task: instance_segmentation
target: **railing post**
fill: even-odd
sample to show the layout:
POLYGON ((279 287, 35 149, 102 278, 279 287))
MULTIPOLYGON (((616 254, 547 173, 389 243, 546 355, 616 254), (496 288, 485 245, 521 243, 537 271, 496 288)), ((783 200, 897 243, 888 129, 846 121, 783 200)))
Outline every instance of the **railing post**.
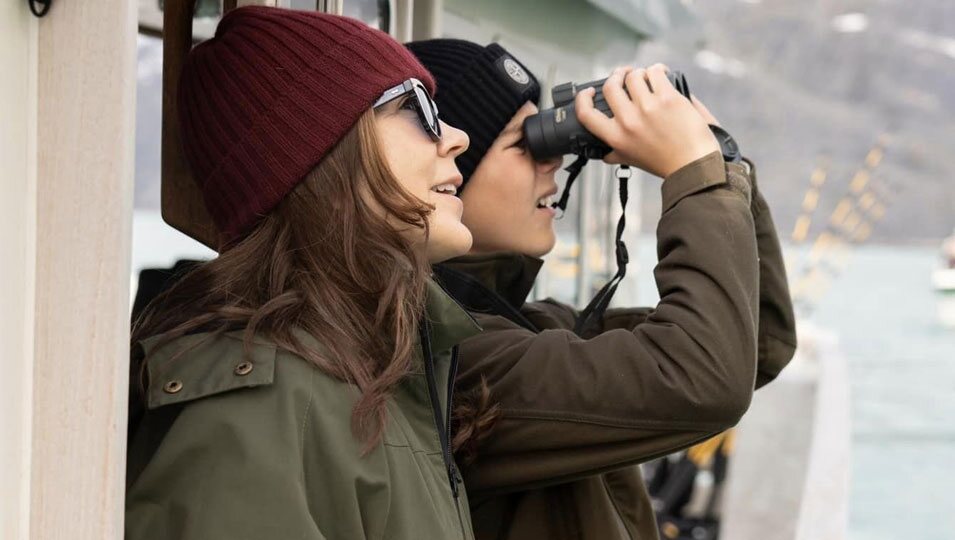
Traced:
POLYGON ((55 2, 48 15, 37 23, 35 278, 30 521, 30 539, 104 540, 122 538, 127 410, 129 340, 129 278, 133 181, 136 76, 137 4, 123 0, 100 0, 76 2, 55 2))

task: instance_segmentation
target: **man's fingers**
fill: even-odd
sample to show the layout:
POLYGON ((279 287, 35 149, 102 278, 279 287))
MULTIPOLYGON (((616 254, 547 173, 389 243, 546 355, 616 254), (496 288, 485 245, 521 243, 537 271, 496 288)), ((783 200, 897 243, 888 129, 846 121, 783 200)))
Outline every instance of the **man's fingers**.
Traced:
POLYGON ((630 97, 624 89, 624 78, 634 69, 630 67, 622 67, 614 70, 608 78, 602 88, 604 97, 615 117, 620 116, 625 111, 629 110, 633 105, 630 97))
POLYGON ((578 93, 575 99, 575 107, 577 116, 582 125, 590 132, 601 140, 606 141, 616 134, 617 127, 612 119, 594 107, 593 97, 597 91, 593 88, 588 88, 578 93))
POLYGON ((625 81, 627 91, 634 103, 641 107, 651 102, 654 97, 650 89, 646 80, 646 69, 636 69, 627 74, 625 81))
POLYGON ((669 96, 677 92, 667 77, 667 67, 662 64, 655 64, 647 69, 647 77, 655 94, 659 97, 669 96))

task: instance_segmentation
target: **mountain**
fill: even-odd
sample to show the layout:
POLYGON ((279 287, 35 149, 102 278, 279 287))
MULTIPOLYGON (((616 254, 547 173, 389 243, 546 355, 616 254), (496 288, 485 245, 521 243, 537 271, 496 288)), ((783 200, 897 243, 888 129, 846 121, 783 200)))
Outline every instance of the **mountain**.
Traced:
MULTIPOLYGON (((871 173, 866 187, 885 205, 884 219, 867 216, 872 223, 872 239, 885 242, 932 241, 950 234, 955 221, 955 3, 950 0, 789 0, 708 0, 692 4, 703 24, 702 40, 688 47, 675 35, 644 44, 638 53, 639 65, 661 62, 685 72, 695 94, 702 99, 758 165, 760 187, 770 203, 782 236, 787 238, 801 211, 810 176, 817 165, 827 170, 817 208, 811 215, 810 238, 824 230, 840 200, 850 194, 850 181, 862 167, 871 173), (866 156, 878 145, 882 158, 876 167, 864 167, 866 156)), ((644 197, 644 226, 651 231, 659 212, 654 195, 644 197)))

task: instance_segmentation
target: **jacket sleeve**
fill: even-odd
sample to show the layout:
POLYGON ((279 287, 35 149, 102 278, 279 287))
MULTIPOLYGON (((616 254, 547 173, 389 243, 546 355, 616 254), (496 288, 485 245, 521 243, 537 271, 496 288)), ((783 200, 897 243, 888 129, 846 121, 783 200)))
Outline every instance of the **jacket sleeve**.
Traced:
POLYGON ((759 303, 758 354, 757 373, 755 385, 757 389, 774 380, 793 357, 797 344, 795 317, 785 267, 784 259, 777 233, 769 207, 758 188, 755 165, 751 161, 746 160, 750 167, 750 177, 753 187, 752 212, 754 220, 759 260, 759 274, 760 282, 759 303))
POLYGON ((310 512, 306 497, 301 449, 302 411, 291 399, 260 399, 254 396, 270 390, 263 388, 237 391, 186 403, 171 425, 149 462, 127 491, 125 540, 258 540, 266 538, 292 538, 308 540, 325 540, 310 512))
POLYGON ((568 330, 546 330, 536 334, 500 317, 477 315, 485 333, 463 342, 460 381, 466 388, 486 379, 492 400, 500 404, 500 415, 492 435, 482 442, 475 461, 464 467, 468 491, 478 496, 555 484, 662 456, 734 426, 749 406, 756 376, 758 263, 749 182, 741 172, 727 169, 717 152, 690 164, 667 178, 663 185, 663 212, 657 231, 659 261, 654 271, 661 302, 631 329, 617 328, 583 340, 568 330))
MULTIPOLYGON (((759 305, 757 339, 757 371, 755 388, 759 389, 776 378, 794 356, 797 343, 794 312, 786 274, 784 258, 769 206, 758 188, 755 165, 747 159, 750 170, 750 179, 752 187, 752 197, 751 210, 754 221, 759 265, 759 305)), ((596 333, 617 329, 633 329, 646 320, 654 308, 608 308, 596 333)), ((570 307, 552 301, 552 308, 565 308, 571 315, 569 320, 574 321, 577 313, 570 307)))

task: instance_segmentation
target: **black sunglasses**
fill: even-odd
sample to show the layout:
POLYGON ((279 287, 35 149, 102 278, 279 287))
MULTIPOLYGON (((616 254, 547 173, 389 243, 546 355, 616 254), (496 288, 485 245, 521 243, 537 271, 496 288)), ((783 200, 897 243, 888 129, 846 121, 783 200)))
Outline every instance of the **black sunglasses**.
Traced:
POLYGON ((413 103, 423 128, 433 141, 438 142, 442 137, 437 107, 422 82, 415 78, 411 78, 385 91, 373 106, 374 110, 394 100, 410 94, 415 98, 413 103))

